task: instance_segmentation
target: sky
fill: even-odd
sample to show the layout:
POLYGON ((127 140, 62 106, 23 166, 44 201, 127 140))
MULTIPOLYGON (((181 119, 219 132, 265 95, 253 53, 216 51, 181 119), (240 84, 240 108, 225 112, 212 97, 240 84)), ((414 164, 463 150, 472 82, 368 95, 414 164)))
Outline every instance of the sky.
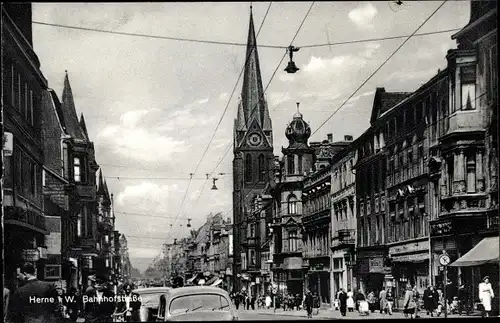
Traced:
MULTIPOLYGON (((223 212, 223 217, 232 218, 232 129, 242 85, 240 80, 232 97, 232 92, 244 64, 246 46, 192 42, 113 34, 51 26, 33 23, 33 46, 41 62, 41 68, 51 87, 61 96, 65 71, 68 71, 78 115, 84 114, 90 139, 95 143, 96 157, 115 201, 116 228, 128 237, 130 258, 139 270, 145 270, 165 243, 188 235, 187 218, 191 219, 192 228, 200 228, 209 213, 223 212), (212 181, 205 181, 207 172, 217 179, 218 190, 211 190, 212 181), (220 125, 203 159, 201 158, 220 120, 220 125), (189 177, 197 169, 191 182, 189 177)), ((375 87, 384 87, 388 91, 413 91, 446 66, 445 56, 448 49, 456 48, 451 32, 414 37, 323 126, 318 128, 404 40, 404 38, 327 46, 308 46, 357 40, 410 35, 442 3, 433 1, 404 1, 400 7, 391 1, 369 2, 315 2, 292 45, 302 48, 294 54, 294 61, 300 69, 295 75, 284 72, 288 56, 271 77, 286 50, 264 46, 289 46, 312 2, 280 2, 272 3, 257 40, 262 76, 266 97, 272 118, 275 154, 280 155, 282 146, 288 145, 284 132, 296 109, 296 102, 300 102, 300 109, 313 131, 310 141, 322 141, 331 132, 335 140, 342 140, 345 135, 359 136, 368 127, 375 87)), ((247 40, 250 6, 249 2, 194 3, 33 3, 33 21, 110 31, 244 44, 247 40)), ((461 28, 469 21, 470 1, 448 1, 418 32, 422 33, 461 28)), ((252 3, 256 30, 260 26, 270 2, 252 3)))

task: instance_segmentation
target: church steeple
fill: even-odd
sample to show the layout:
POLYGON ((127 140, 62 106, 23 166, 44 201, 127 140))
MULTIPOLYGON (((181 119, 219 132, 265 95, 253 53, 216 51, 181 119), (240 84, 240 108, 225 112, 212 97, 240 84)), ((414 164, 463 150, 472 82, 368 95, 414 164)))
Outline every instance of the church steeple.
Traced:
POLYGON ((272 127, 267 104, 265 100, 261 74, 254 22, 251 7, 250 14, 250 20, 248 34, 246 56, 246 60, 243 78, 243 83, 241 97, 241 101, 238 107, 238 114, 235 123, 235 131, 245 131, 252 119, 256 119, 263 131, 272 131, 272 127))

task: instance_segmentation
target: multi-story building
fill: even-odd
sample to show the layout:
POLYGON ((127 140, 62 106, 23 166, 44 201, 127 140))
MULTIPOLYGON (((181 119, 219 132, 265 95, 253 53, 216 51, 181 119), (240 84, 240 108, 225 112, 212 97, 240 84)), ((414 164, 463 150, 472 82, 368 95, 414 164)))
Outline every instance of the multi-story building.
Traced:
POLYGON ((94 266, 96 271, 102 275, 111 279, 114 274, 114 267, 113 263, 114 259, 114 246, 115 242, 114 235, 115 220, 112 206, 113 200, 113 194, 110 195, 106 181, 103 179, 102 170, 99 170, 99 182, 97 192, 97 242, 96 247, 97 245, 98 256, 96 257, 94 266))
POLYGON ((255 270, 259 272, 255 281, 255 289, 256 293, 263 295, 271 289, 271 265, 272 261, 271 252, 271 244, 272 238, 270 230, 273 216, 273 203, 272 196, 268 194, 270 185, 263 192, 254 199, 253 218, 256 222, 252 222, 253 227, 249 233, 255 235, 257 247, 256 248, 256 266, 255 270))
POLYGON ((120 269, 121 275, 125 278, 130 278, 132 266, 131 265, 128 250, 128 246, 126 236, 122 233, 119 240, 120 249, 121 267, 121 271, 120 269))
POLYGON ((71 216, 76 224, 72 233, 67 237, 74 240, 68 242, 72 247, 65 257, 75 259, 79 273, 79 285, 88 286, 88 277, 96 272, 93 263, 98 254, 97 246, 98 242, 96 180, 96 173, 99 168, 95 160, 94 145, 90 140, 83 115, 78 120, 74 99, 68 75, 66 72, 64 83, 61 106, 68 136, 62 143, 65 176, 68 180, 73 191, 70 203, 71 216))
MULTIPOLYGON (((478 259, 498 242, 498 184, 497 93, 498 89, 497 72, 497 3, 493 1, 471 1, 471 15, 469 23, 451 38, 457 41, 458 49, 448 51, 449 95, 444 132, 440 134, 438 147, 439 157, 429 166, 434 174, 433 182, 436 189, 439 217, 431 222, 431 244, 434 266, 432 276, 438 286, 442 282, 442 276, 437 263, 438 256, 445 250, 454 261, 470 251, 478 259), (491 241, 483 239, 495 236, 491 241)), ((494 289, 498 286, 498 264, 489 264, 479 267, 449 267, 448 276, 452 281, 465 283, 476 301, 476 287, 484 275, 489 275, 494 289)), ((495 310, 499 302, 493 302, 495 310)))
POLYGON ((330 196, 331 186, 331 176, 332 170, 330 161, 332 156, 350 144, 346 142, 333 142, 333 134, 328 134, 328 139, 320 143, 311 143, 311 147, 315 150, 315 162, 314 171, 309 170, 307 175, 303 180, 302 200, 303 204, 302 229, 302 237, 303 245, 302 256, 304 261, 303 266, 306 271, 306 284, 305 288, 317 293, 320 298, 321 303, 331 304, 331 289, 330 244, 332 235, 331 232, 331 200, 330 196))
MULTIPOLYGON (((387 254, 387 250, 385 245, 386 237, 385 229, 387 221, 385 214, 386 206, 386 163, 384 132, 384 124, 377 121, 380 117, 400 101, 407 97, 410 93, 386 92, 384 88, 378 88, 375 94, 369 128, 358 138, 353 143, 357 158, 354 168, 356 179, 356 189, 357 203, 356 208, 357 214, 356 218, 357 232, 356 269, 357 287, 365 294, 370 291, 378 291, 382 289, 384 284, 384 279, 392 281, 386 274, 390 274, 390 270, 383 261, 387 254)), ((403 120, 398 119, 396 124, 402 127, 403 120)))
MULTIPOLYGON (((382 228, 378 236, 383 244, 387 245, 388 258, 395 284, 395 296, 398 301, 395 305, 401 309, 407 285, 415 286, 421 295, 429 284, 431 265, 429 257, 429 223, 437 210, 432 199, 434 195, 434 188, 429 185, 429 174, 427 165, 432 156, 428 148, 436 141, 441 125, 437 119, 443 104, 448 100, 448 71, 444 69, 406 98, 395 105, 386 112, 381 114, 377 122, 384 131, 385 147, 381 147, 387 156, 387 166, 385 176, 383 180, 386 184, 386 199, 388 203, 388 208, 377 222, 377 227, 381 223, 382 228)), ((375 200, 375 209, 380 208, 375 200)))
POLYGON ((256 252, 256 245, 253 238, 247 240, 248 218, 251 214, 253 197, 261 192, 269 181, 271 167, 274 161, 273 146, 272 125, 267 104, 264 95, 253 18, 251 12, 247 44, 246 61, 243 78, 243 84, 241 98, 238 107, 237 117, 234 124, 233 197, 233 221, 234 257, 233 284, 238 291, 244 281, 251 279, 255 282, 255 278, 247 273, 242 274, 243 259, 254 259, 256 252))
MULTIPOLYGON (((289 144, 287 148, 282 147, 283 159, 279 164, 274 184, 270 191, 274 201, 273 210, 273 220, 272 224, 274 241, 273 268, 273 280, 280 292, 296 295, 304 293, 304 273, 302 257, 302 242, 301 231, 303 210, 302 199, 302 194, 304 173, 309 172, 314 167, 314 150, 308 144, 308 140, 311 134, 311 130, 308 124, 304 121, 301 113, 297 111, 285 132, 289 144)), ((297 102, 297 110, 299 105, 297 102)))
MULTIPOLYGON (((353 168, 356 163, 356 152, 352 144, 333 156, 331 160, 332 167, 331 188, 331 255, 331 299, 334 299, 334 295, 342 288, 346 292, 355 288, 356 284, 354 272, 356 239, 356 200, 355 177, 353 168)), ((352 143, 352 136, 345 136, 344 141, 352 143)))
POLYGON ((122 277, 122 271, 121 273, 122 265, 122 261, 120 253, 121 244, 120 246, 120 232, 116 230, 114 230, 112 235, 114 242, 113 260, 113 264, 114 278, 117 279, 121 279, 122 277))
POLYGON ((27 260, 36 264, 38 279, 44 279, 44 260, 40 259, 40 248, 45 247, 45 237, 48 233, 45 222, 43 202, 44 198, 42 187, 42 171, 44 160, 41 117, 44 91, 47 91, 47 82, 40 69, 40 63, 33 49, 32 34, 31 3, 2 3, 2 66, 3 118, 5 137, 12 150, 4 157, 3 198, 5 234, 4 239, 4 262, 5 285, 10 289, 16 288, 17 268, 27 260))

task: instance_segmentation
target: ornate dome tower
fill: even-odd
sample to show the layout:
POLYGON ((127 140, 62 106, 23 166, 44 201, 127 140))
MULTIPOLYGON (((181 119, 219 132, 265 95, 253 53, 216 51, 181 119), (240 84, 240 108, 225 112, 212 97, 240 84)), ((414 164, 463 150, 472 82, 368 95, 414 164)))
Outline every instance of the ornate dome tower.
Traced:
POLYGON ((311 135, 311 131, 310 127, 303 119, 303 115, 300 113, 299 108, 300 103, 297 101, 297 112, 294 114, 293 119, 286 129, 285 134, 289 142, 289 148, 297 148, 302 147, 306 148, 307 146, 308 140, 311 135))

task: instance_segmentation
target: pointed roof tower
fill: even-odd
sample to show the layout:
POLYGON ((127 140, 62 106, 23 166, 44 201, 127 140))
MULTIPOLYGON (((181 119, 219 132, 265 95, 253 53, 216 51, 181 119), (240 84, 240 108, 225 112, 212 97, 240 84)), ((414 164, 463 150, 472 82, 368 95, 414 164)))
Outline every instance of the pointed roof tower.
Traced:
POLYGON ((99 173, 98 187, 97 194, 103 196, 105 195, 104 187, 104 183, 103 178, 102 171, 100 168, 99 173))
POLYGON ((105 200, 108 200, 106 201, 111 202, 111 200, 106 180, 104 180, 104 191, 105 195, 104 193, 105 200))
POLYGON ((65 71, 64 87, 62 97, 62 109, 67 128, 68 134, 75 139, 86 140, 84 133, 81 128, 77 115, 73 96, 71 86, 69 80, 67 71, 65 71))
POLYGON ((254 23, 252 11, 252 7, 250 7, 250 18, 247 44, 245 68, 244 70, 242 91, 241 98, 241 102, 238 108, 238 112, 236 129, 244 131, 250 120, 255 117, 264 131, 272 131, 271 122, 267 105, 265 100, 260 67, 254 23), (244 125, 242 123, 244 119, 244 125))
POLYGON ((83 113, 81 113, 80 120, 80 122, 79 123, 83 133, 84 135, 88 142, 89 140, 88 132, 87 130, 85 121, 83 113))

